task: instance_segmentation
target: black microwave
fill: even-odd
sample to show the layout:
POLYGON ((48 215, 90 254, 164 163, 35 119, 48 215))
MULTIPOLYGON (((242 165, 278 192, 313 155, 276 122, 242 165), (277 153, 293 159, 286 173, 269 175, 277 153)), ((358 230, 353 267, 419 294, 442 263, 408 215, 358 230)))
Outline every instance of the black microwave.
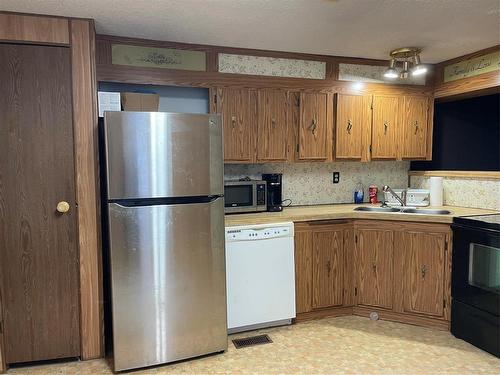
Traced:
POLYGON ((256 180, 245 180, 241 181, 225 181, 224 186, 225 213, 237 213, 254 212, 267 211, 267 185, 266 181, 256 180))

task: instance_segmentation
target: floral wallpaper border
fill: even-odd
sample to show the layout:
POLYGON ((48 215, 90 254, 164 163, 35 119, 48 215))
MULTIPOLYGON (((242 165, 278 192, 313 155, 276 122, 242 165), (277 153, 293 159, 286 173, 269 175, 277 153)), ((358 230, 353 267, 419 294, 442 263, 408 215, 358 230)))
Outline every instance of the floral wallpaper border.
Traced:
POLYGON ((425 85, 425 76, 413 77, 411 76, 406 79, 399 79, 391 80, 384 78, 383 74, 387 68, 386 66, 379 66, 356 64, 347 64, 341 63, 339 66, 339 80, 348 81, 368 82, 377 83, 404 84, 421 85, 425 85))
POLYGON ((222 73, 244 74, 253 75, 299 78, 316 79, 325 79, 326 75, 326 62, 295 59, 276 58, 270 57, 255 56, 218 53, 218 71, 222 73))

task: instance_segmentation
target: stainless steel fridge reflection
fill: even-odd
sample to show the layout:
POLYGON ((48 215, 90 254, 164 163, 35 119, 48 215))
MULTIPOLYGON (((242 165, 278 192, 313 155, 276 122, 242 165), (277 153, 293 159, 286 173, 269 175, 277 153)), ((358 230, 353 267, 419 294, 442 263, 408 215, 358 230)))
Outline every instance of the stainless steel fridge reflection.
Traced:
POLYGON ((159 364, 226 350, 227 344, 224 232, 222 129, 220 115, 181 114, 153 112, 105 112, 104 135, 109 254, 111 289, 114 368, 118 371, 159 364))

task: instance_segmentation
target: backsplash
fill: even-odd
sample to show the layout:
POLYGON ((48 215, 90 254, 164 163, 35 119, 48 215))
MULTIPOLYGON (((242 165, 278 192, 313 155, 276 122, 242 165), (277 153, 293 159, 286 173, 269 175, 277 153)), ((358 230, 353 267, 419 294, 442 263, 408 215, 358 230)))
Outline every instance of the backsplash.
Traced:
POLYGON ((261 164, 225 164, 225 180, 237 179, 247 176, 253 179, 260 179, 262 173, 283 173, 283 199, 292 199, 292 205, 302 205, 344 203, 353 203, 353 193, 357 182, 363 182, 365 193, 365 201, 368 201, 368 186, 374 184, 378 186, 380 190, 383 185, 389 185, 394 188, 406 187, 408 182, 409 162, 378 161, 369 163, 353 162, 315 163, 283 163, 261 164), (340 172, 340 181, 337 185, 332 183, 334 170, 340 172))
MULTIPOLYGON (((500 180, 488 180, 484 179, 445 177, 443 181, 443 201, 445 205, 468 207, 489 209, 500 210, 500 180)), ((417 176, 410 176, 410 186, 413 188, 429 188, 429 177, 417 176)))

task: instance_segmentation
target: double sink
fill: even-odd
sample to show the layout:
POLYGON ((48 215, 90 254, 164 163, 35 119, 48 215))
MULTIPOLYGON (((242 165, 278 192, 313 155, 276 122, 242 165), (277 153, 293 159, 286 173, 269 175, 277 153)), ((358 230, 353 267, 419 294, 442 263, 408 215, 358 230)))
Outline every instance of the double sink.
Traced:
POLYGON ((440 215, 447 215, 452 213, 451 211, 443 209, 427 209, 407 207, 379 207, 361 206, 354 208, 354 211, 373 212, 391 213, 414 214, 440 215))

